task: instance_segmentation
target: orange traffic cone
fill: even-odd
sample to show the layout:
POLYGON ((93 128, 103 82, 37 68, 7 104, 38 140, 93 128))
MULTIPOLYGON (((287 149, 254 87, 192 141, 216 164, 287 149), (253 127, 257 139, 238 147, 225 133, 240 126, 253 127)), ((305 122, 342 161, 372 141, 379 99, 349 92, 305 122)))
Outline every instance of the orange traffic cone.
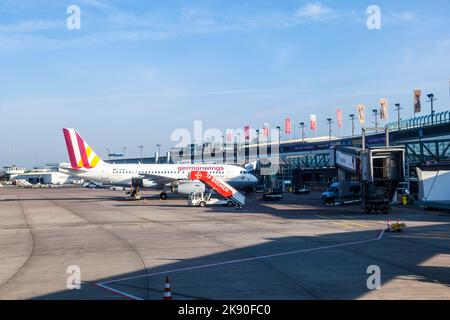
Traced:
POLYGON ((168 275, 165 280, 164 293, 163 300, 172 300, 171 288, 170 283, 168 275))

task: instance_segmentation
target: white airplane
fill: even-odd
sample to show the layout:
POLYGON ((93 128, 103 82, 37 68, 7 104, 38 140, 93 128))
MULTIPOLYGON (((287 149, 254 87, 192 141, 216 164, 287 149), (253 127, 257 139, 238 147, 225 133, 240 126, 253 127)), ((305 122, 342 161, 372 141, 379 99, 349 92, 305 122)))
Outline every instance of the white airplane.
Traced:
POLYGON ((256 177, 250 174, 244 169, 238 166, 222 164, 192 164, 112 164, 102 161, 90 146, 81 137, 76 130, 69 128, 64 128, 63 132, 70 160, 70 164, 60 164, 59 171, 74 177, 92 181, 104 185, 119 186, 130 187, 133 179, 142 180, 143 188, 156 189, 162 190, 160 197, 163 200, 167 199, 167 191, 169 190, 174 193, 190 195, 193 192, 204 192, 205 186, 201 181, 191 181, 187 179, 191 171, 206 171, 216 177, 224 180, 235 188, 248 187, 254 186, 257 182, 256 177))

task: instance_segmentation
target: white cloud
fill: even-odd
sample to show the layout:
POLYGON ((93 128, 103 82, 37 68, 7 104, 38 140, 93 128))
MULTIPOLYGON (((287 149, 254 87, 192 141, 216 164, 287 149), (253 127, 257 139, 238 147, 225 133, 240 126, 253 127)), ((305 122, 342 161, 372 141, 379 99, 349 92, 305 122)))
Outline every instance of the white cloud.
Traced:
POLYGON ((64 22, 61 20, 29 20, 25 21, 21 21, 14 24, 0 25, 0 32, 11 33, 26 33, 44 31, 57 28, 64 28, 64 22))
MULTIPOLYGON (((249 32, 267 29, 280 29, 291 28, 305 23, 309 21, 321 21, 333 19, 345 16, 344 12, 340 13, 319 3, 310 3, 299 9, 291 11, 268 11, 260 13, 251 12, 246 14, 217 12, 195 7, 187 7, 182 9, 179 14, 170 19, 154 12, 135 13, 119 11, 114 9, 109 11, 106 18, 96 24, 97 30, 71 38, 61 37, 50 38, 40 43, 41 37, 35 39, 30 33, 49 30, 65 30, 65 21, 36 20, 19 22, 11 25, 0 25, 0 33, 4 33, 1 41, 8 45, 0 49, 1 51, 30 46, 44 46, 57 47, 87 45, 133 41, 140 41, 164 39, 170 39, 182 36, 192 36, 206 34, 218 34, 236 32, 249 32), (15 37, 19 34, 30 34, 27 38, 15 37)), ((83 0, 82 3, 103 9, 109 9, 113 8, 98 0, 83 0)))
POLYGON ((81 0, 81 3, 88 6, 101 9, 111 9, 112 7, 110 5, 106 4, 102 1, 98 0, 81 0))
POLYGON ((386 23, 390 25, 396 25, 413 22, 417 21, 417 15, 416 13, 412 11, 394 12, 388 12, 384 13, 382 10, 382 19, 383 23, 386 23))
POLYGON ((398 17, 399 18, 402 20, 407 21, 412 21, 416 20, 416 14, 413 12, 403 12, 399 14, 398 17))
POLYGON ((316 21, 322 21, 335 18, 336 17, 336 13, 330 8, 325 6, 320 3, 308 3, 308 4, 301 8, 296 11, 295 16, 299 18, 308 19, 316 21))

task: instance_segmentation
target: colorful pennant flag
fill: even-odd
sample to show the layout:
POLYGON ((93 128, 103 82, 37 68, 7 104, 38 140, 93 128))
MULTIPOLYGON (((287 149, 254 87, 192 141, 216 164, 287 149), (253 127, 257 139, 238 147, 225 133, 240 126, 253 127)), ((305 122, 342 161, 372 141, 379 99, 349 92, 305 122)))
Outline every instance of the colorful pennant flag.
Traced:
POLYGON ((360 123, 363 124, 365 123, 365 106, 363 104, 359 104, 357 107, 357 111, 358 117, 360 123))
POLYGON ((268 123, 264 123, 263 128, 263 135, 266 137, 270 136, 269 135, 269 125, 268 123))
POLYGON ((291 134, 292 130, 291 124, 291 120, 290 118, 286 118, 285 121, 285 133, 287 134, 291 134))
POLYGON ((384 120, 388 120, 388 103, 386 99, 385 98, 381 98, 383 99, 380 99, 380 119, 384 120))
POLYGON ((226 141, 229 142, 233 142, 234 135, 233 134, 233 130, 229 129, 227 129, 226 132, 226 141))
POLYGON ((250 126, 245 126, 244 129, 244 136, 246 140, 250 139, 250 126))
POLYGON ((311 114, 310 117, 310 126, 311 130, 315 131, 317 128, 317 121, 316 116, 315 114, 311 114))
POLYGON ((414 90, 414 113, 420 113, 421 111, 421 90, 414 90))
POLYGON ((337 109, 337 123, 339 128, 342 128, 342 111, 341 109, 337 109))

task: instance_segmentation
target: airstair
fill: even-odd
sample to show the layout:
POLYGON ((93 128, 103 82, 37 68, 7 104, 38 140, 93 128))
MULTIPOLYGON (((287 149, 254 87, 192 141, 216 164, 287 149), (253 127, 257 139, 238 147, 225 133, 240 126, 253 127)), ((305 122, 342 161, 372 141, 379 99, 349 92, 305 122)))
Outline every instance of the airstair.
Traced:
POLYGON ((214 190, 223 197, 227 199, 231 200, 237 205, 241 206, 245 205, 245 196, 243 195, 225 181, 219 178, 212 175, 206 171, 191 171, 189 175, 189 180, 198 180, 200 181, 214 190))

